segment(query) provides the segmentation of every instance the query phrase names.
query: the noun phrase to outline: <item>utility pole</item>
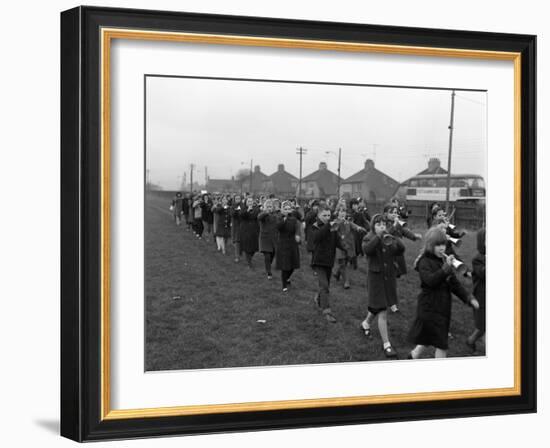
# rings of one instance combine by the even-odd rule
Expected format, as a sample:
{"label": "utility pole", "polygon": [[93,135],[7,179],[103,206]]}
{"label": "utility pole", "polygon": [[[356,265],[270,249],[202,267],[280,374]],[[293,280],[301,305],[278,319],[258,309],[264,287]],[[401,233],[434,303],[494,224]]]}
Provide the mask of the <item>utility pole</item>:
{"label": "utility pole", "polygon": [[452,145],[453,138],[454,120],[454,115],[455,93],[453,89],[451,97],[451,103],[450,124],[448,128],[449,130],[449,146],[448,155],[447,178],[446,201],[446,213],[450,212],[449,211],[450,187],[451,177],[451,167]]}
{"label": "utility pole", "polygon": [[341,179],[340,175],[341,169],[341,148],[339,148],[338,157],[338,169],[337,190],[337,196],[339,200],[340,198],[340,185]]}
{"label": "utility pole", "polygon": [[250,164],[250,176],[249,185],[250,193],[252,196],[253,192],[252,190],[253,180],[253,159],[251,159]]}
{"label": "utility pole", "polygon": [[302,193],[302,158],[304,154],[307,154],[307,149],[300,147],[296,150],[296,154],[299,154],[300,158],[299,167],[299,174],[298,195],[298,201],[301,197]]}
{"label": "utility pole", "polygon": [[190,167],[190,189],[191,195],[193,192],[193,171],[195,166],[191,162]]}

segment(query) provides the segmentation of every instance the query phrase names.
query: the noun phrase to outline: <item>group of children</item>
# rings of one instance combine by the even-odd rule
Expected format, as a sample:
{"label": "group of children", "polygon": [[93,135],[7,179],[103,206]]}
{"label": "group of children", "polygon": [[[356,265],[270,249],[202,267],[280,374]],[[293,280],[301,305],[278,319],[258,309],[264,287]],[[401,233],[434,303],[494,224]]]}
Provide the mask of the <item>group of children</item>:
{"label": "group of children", "polygon": [[[293,272],[300,267],[300,245],[304,234],[307,251],[311,258],[310,263],[318,282],[318,289],[313,299],[328,323],[338,322],[330,306],[330,283],[332,277],[342,281],[345,289],[350,288],[349,269],[357,269],[357,258],[364,255],[367,263],[367,315],[361,323],[361,330],[371,339],[373,325],[376,321],[385,357],[396,358],[397,354],[390,341],[388,327],[388,311],[398,312],[397,279],[407,273],[402,238],[424,241],[423,248],[413,264],[419,275],[421,291],[418,295],[416,316],[409,330],[408,338],[415,346],[407,358],[416,359],[430,346],[435,348],[435,357],[446,357],[447,353],[451,315],[452,294],[474,309],[475,330],[465,342],[472,351],[476,351],[476,342],[485,334],[485,229],[477,233],[478,252],[473,259],[473,269],[464,273],[463,264],[454,249],[465,232],[459,232],[449,223],[444,210],[437,206],[432,207],[429,221],[430,227],[424,236],[409,229],[398,201],[394,200],[371,218],[363,201],[352,199],[349,204],[343,199],[337,201],[313,200],[303,208],[294,200],[282,201],[274,197],[262,197],[257,200],[251,195],[229,197],[222,195],[212,198],[207,193],[186,198],[179,192],[172,202],[171,208],[177,225],[181,224],[182,215],[198,239],[208,239],[212,233],[219,252],[226,253],[228,240],[233,242],[235,263],[244,253],[247,265],[251,269],[254,254],[259,251],[263,254],[266,277],[272,279],[272,261],[281,273],[282,292],[288,292]],[[473,293],[469,293],[460,279],[462,275],[473,277]]]}

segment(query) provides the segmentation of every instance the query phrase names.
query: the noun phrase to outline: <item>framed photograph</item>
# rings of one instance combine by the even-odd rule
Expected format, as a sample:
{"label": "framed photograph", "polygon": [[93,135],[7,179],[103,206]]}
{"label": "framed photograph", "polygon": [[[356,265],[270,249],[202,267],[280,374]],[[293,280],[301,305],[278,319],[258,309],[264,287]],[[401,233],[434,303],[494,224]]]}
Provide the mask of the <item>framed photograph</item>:
{"label": "framed photograph", "polygon": [[61,13],[61,273],[61,434],[81,441],[536,412],[536,36],[91,7],[79,7]]}

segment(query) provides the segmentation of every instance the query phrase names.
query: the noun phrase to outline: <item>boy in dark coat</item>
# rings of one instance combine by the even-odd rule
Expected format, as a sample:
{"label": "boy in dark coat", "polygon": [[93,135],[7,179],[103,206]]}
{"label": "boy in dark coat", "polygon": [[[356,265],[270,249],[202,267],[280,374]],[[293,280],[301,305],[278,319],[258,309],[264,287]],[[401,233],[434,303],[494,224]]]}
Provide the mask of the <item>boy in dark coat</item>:
{"label": "boy in dark coat", "polygon": [[375,214],[372,219],[370,225],[371,231],[363,238],[363,251],[367,258],[367,293],[368,313],[361,326],[367,337],[371,337],[371,325],[376,317],[378,321],[378,328],[383,344],[384,355],[389,358],[396,358],[397,354],[389,341],[387,322],[387,309],[391,303],[396,303],[397,298],[395,257],[403,253],[404,246],[400,239],[389,234],[386,230],[386,217],[381,214]]}
{"label": "boy in dark coat", "polygon": [[474,288],[473,293],[479,304],[479,309],[474,308],[473,312],[474,316],[475,328],[474,332],[469,336],[466,343],[471,348],[472,352],[476,352],[476,341],[485,334],[486,316],[486,282],[485,278],[486,258],[485,228],[482,228],[477,234],[477,246],[478,252],[474,257],[472,261],[473,273],[472,277]]}
{"label": "boy in dark coat", "polygon": [[260,231],[259,238],[259,249],[263,254],[266,273],[268,280],[272,278],[271,266],[276,252],[277,240],[277,226],[278,216],[273,207],[273,203],[271,199],[267,199],[264,203],[258,216],[259,226]]}
{"label": "boy in dark coat", "polygon": [[331,212],[328,208],[319,206],[317,220],[312,226],[311,235],[313,246],[312,260],[311,264],[317,275],[319,287],[319,290],[314,299],[316,304],[322,309],[325,317],[328,322],[333,323],[337,321],[330,308],[329,297],[330,278],[335,260],[336,250],[336,246],[345,249],[340,243],[337,232],[339,225],[335,222],[330,223]]}
{"label": "boy in dark coat", "polygon": [[409,338],[416,346],[409,355],[409,359],[418,359],[429,345],[435,347],[435,358],[443,358],[447,356],[449,328],[451,318],[452,298],[451,293],[455,294],[460,300],[474,308],[480,308],[476,298],[469,294],[456,277],[453,266],[454,256],[445,255],[447,237],[443,231],[435,227],[427,232],[425,238],[425,249],[416,266],[421,282],[421,291],[418,297],[417,314],[409,332]]}
{"label": "boy in dark coat", "polygon": [[281,270],[282,290],[286,292],[290,283],[290,278],[294,271],[300,267],[300,261],[299,244],[301,240],[301,226],[300,222],[293,213],[293,209],[290,202],[284,201],[281,207],[281,213],[277,218],[277,222],[276,226],[278,233],[276,255],[276,265],[277,269]]}

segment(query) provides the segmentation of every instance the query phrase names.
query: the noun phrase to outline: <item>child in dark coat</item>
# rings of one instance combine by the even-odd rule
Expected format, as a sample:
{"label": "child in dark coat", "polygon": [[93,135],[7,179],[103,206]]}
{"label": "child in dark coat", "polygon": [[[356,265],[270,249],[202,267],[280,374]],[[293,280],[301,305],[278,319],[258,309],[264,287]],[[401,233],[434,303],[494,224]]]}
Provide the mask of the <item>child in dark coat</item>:
{"label": "child in dark coat", "polygon": [[451,319],[452,298],[451,293],[455,294],[460,300],[474,308],[480,308],[477,300],[471,295],[466,290],[456,278],[453,266],[454,256],[449,256],[445,254],[447,238],[443,231],[435,227],[427,232],[425,238],[425,249],[416,266],[421,282],[421,291],[418,297],[417,314],[409,332],[409,340],[416,345],[409,355],[409,359],[418,359],[429,345],[435,347],[435,358],[443,358],[447,356],[449,328]]}
{"label": "child in dark coat", "polygon": [[365,228],[359,226],[352,222],[350,216],[345,208],[338,208],[337,211],[336,221],[338,225],[338,237],[342,246],[344,249],[336,248],[336,256],[338,267],[334,276],[338,281],[341,277],[344,282],[343,286],[345,290],[350,288],[350,283],[348,275],[348,265],[353,265],[354,259],[356,262],[357,258],[355,247],[355,234],[362,234],[366,233]]}
{"label": "child in dark coat", "polygon": [[214,233],[216,240],[217,250],[222,252],[225,256],[226,252],[226,244],[231,232],[231,219],[229,206],[227,197],[223,196],[220,203],[216,204],[213,209],[214,217]]}
{"label": "child in dark coat", "polygon": [[476,350],[476,341],[485,334],[486,316],[486,282],[485,278],[486,260],[486,251],[485,228],[482,228],[477,234],[477,246],[478,252],[474,257],[472,261],[473,273],[472,277],[474,288],[473,293],[479,304],[479,309],[474,308],[473,312],[474,316],[475,328],[474,332],[468,337],[467,344],[474,353]]}
{"label": "child in dark coat", "polygon": [[266,273],[268,279],[272,279],[272,263],[275,256],[278,236],[277,227],[278,213],[275,213],[272,199],[267,199],[263,204],[261,211],[258,215],[259,227],[259,249],[263,254]]}
{"label": "child in dark coat", "polygon": [[281,270],[282,290],[286,292],[290,283],[290,278],[294,271],[300,267],[300,261],[299,244],[301,240],[301,224],[298,218],[293,213],[292,205],[289,201],[285,201],[281,206],[281,213],[277,218],[277,222],[276,226],[278,233],[276,253],[276,265],[277,269]]}
{"label": "child in dark coat", "polygon": [[367,293],[368,313],[361,326],[367,337],[371,337],[371,325],[376,317],[378,321],[378,328],[383,344],[384,355],[389,358],[394,358],[398,355],[390,343],[387,324],[387,309],[391,303],[395,303],[397,294],[396,285],[396,274],[395,257],[403,253],[404,246],[400,239],[389,234],[386,230],[386,217],[381,214],[375,214],[371,221],[371,231],[363,238],[363,251],[367,257]]}
{"label": "child in dark coat", "polygon": [[170,209],[172,211],[174,218],[175,221],[178,226],[181,224],[181,217],[183,213],[183,205],[184,201],[183,196],[181,192],[177,192],[175,196],[172,201]]}
{"label": "child in dark coat", "polygon": [[[407,222],[400,220],[399,208],[395,201],[394,203],[386,205],[384,208],[384,213],[387,217],[388,225],[387,231],[392,235],[400,240],[404,237],[413,241],[421,239],[422,235],[418,233],[413,233],[407,226]],[[404,252],[401,254],[396,256],[395,261],[397,269],[397,277],[401,277],[407,273],[406,261],[405,261]],[[392,312],[399,312],[398,303],[398,298],[396,294],[395,299],[397,301],[389,303],[389,307]]]}
{"label": "child in dark coat", "polygon": [[331,212],[328,208],[319,206],[317,220],[312,226],[311,235],[313,246],[312,260],[311,265],[315,272],[318,280],[319,288],[318,292],[314,298],[315,303],[323,310],[323,314],[328,322],[333,323],[337,321],[331,310],[329,300],[329,294],[330,280],[335,259],[337,245],[343,249],[337,234],[338,226],[336,222],[330,222],[331,216]]}
{"label": "child in dark coat", "polygon": [[248,267],[252,269],[252,261],[253,255],[259,250],[259,224],[257,220],[259,209],[256,205],[252,197],[248,197],[245,202],[245,207],[241,209],[239,214],[240,220],[240,242],[242,251],[245,253]]}
{"label": "child in dark coat", "polygon": [[239,262],[241,253],[242,253],[240,242],[240,212],[244,205],[239,194],[234,196],[230,209],[231,221],[231,235],[232,241],[234,248],[234,261]]}

